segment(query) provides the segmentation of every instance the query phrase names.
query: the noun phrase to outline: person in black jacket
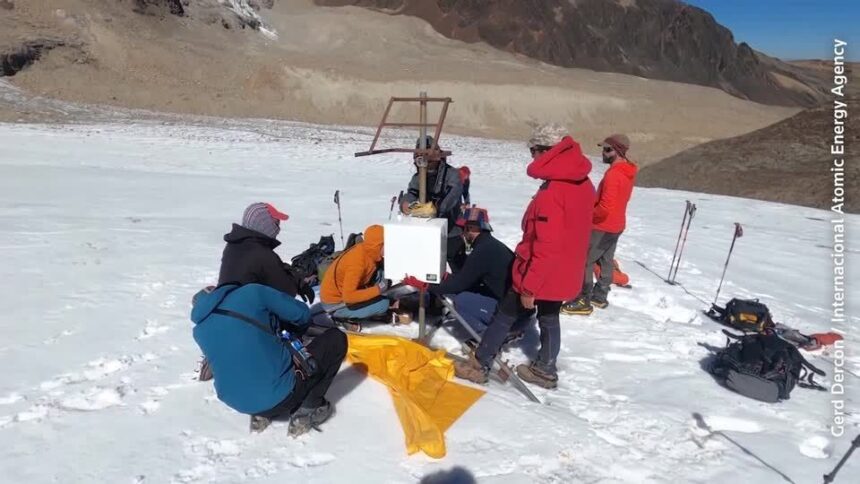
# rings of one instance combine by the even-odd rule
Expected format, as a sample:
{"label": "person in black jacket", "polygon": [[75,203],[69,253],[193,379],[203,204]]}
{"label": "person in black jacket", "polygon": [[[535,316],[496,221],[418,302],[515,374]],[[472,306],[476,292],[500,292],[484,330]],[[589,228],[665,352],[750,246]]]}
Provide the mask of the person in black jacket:
{"label": "person in black jacket", "polygon": [[[451,296],[456,309],[471,326],[480,334],[489,323],[498,303],[512,286],[512,265],[515,257],[513,252],[502,242],[493,237],[488,215],[485,209],[474,207],[466,208],[456,224],[461,228],[465,244],[471,247],[471,251],[467,256],[461,270],[447,277],[439,284],[429,285],[411,277],[404,280],[405,284],[421,289],[422,286],[435,296]],[[516,332],[521,332],[521,328],[516,328]]]}
{"label": "person in black jacket", "polygon": [[314,299],[314,292],[304,281],[303,276],[295,271],[287,264],[283,262],[274,250],[280,243],[276,238],[280,231],[280,222],[288,220],[288,216],[267,203],[258,202],[248,206],[244,213],[241,224],[233,224],[231,232],[224,236],[226,246],[223,252],[218,285],[233,282],[241,284],[257,283],[272,287],[293,296],[299,295],[310,304]]}

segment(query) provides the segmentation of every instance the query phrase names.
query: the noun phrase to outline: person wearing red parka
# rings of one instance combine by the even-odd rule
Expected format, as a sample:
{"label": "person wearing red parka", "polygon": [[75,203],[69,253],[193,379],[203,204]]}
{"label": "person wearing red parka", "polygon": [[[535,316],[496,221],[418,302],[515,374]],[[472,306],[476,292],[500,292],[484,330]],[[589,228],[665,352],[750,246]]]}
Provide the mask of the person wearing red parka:
{"label": "person wearing red parka", "polygon": [[583,154],[579,145],[558,125],[550,124],[537,127],[528,143],[533,159],[527,169],[528,176],[544,181],[526,210],[522,222],[523,238],[516,248],[512,272],[513,287],[501,300],[494,316],[472,358],[465,362],[455,364],[455,375],[477,383],[485,383],[493,361],[514,323],[530,318],[537,312],[541,346],[536,362],[517,366],[517,373],[524,380],[548,388],[555,388],[557,384],[556,360],[559,354],[561,338],[559,322],[559,311],[562,305],[580,292],[591,230],[595,193],[594,187],[588,176],[591,170],[591,163]]}
{"label": "person wearing red parka", "polygon": [[[588,259],[581,293],[575,299],[562,307],[561,312],[567,314],[590,315],[593,311],[593,307],[604,308],[608,306],[608,296],[612,282],[612,270],[615,251],[620,237],[626,226],[626,216],[627,206],[631,197],[638,168],[636,164],[627,159],[627,152],[630,146],[629,138],[622,134],[615,134],[608,137],[598,145],[603,148],[603,162],[610,165],[598,187],[597,198],[594,211],[593,224],[588,253]],[[595,286],[591,269],[596,263],[602,270]]]}

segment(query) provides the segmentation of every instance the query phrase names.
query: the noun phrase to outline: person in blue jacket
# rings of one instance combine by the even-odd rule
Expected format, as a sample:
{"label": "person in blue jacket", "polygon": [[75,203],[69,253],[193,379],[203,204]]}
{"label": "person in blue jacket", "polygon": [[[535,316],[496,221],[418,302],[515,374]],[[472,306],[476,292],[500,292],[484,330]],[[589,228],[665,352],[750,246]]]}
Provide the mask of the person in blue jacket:
{"label": "person in blue jacket", "polygon": [[323,397],[342,364],[347,349],[347,337],[338,329],[330,329],[318,336],[306,347],[316,364],[316,369],[308,374],[296,365],[288,343],[282,340],[280,334],[282,329],[298,335],[306,329],[310,321],[310,312],[307,306],[288,294],[264,285],[227,283],[217,287],[204,289],[194,296],[191,318],[194,323],[193,337],[210,363],[215,381],[214,385],[218,398],[236,411],[251,415],[251,431],[264,430],[274,417],[290,416],[289,433],[294,437],[317,427],[333,415],[335,407]]}

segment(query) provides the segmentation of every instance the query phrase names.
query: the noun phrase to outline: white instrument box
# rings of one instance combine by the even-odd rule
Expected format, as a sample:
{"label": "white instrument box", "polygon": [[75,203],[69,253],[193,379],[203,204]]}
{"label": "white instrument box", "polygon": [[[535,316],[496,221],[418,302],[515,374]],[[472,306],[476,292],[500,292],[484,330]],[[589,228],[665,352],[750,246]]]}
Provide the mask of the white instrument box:
{"label": "white instrument box", "polygon": [[423,218],[403,217],[401,220],[384,224],[384,241],[385,277],[396,283],[400,282],[406,275],[414,276],[421,281],[433,284],[440,283],[446,271],[447,250],[447,220],[438,218],[431,219]]}

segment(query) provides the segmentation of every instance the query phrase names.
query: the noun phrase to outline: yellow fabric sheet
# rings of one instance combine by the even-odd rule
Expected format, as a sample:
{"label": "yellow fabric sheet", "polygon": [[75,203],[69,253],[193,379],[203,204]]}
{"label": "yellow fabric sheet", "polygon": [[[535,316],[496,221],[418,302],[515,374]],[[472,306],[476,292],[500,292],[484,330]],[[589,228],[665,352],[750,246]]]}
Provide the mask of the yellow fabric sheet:
{"label": "yellow fabric sheet", "polygon": [[483,391],[451,382],[454,373],[453,362],[440,350],[431,350],[415,342],[401,337],[382,335],[359,335],[349,334],[348,360],[353,364],[365,366],[369,375],[387,386],[390,392],[405,435],[407,451],[410,455],[421,451],[433,458],[443,458],[446,454],[444,432],[483,395]]}

